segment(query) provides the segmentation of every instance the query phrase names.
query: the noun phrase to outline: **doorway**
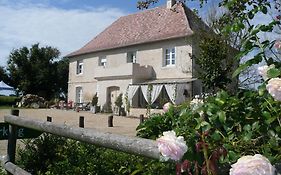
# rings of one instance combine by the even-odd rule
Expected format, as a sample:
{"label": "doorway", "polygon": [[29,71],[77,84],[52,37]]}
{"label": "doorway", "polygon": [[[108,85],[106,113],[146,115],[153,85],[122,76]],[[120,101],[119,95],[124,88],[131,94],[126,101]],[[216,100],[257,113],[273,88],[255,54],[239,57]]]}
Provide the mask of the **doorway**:
{"label": "doorway", "polygon": [[120,87],[116,86],[110,86],[112,87],[108,87],[107,90],[107,104],[109,104],[113,107],[115,106],[115,102],[120,92]]}

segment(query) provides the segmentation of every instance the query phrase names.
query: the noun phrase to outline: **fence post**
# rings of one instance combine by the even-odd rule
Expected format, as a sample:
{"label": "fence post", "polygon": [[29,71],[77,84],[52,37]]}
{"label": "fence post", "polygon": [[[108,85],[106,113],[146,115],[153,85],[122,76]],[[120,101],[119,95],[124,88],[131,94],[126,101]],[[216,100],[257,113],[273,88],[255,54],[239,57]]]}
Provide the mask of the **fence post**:
{"label": "fence post", "polygon": [[140,116],[140,124],[144,122],[144,115],[142,113]]}
{"label": "fence post", "polygon": [[113,115],[109,115],[111,116],[108,116],[108,127],[113,127]]}
{"label": "fence post", "polygon": [[[17,126],[15,125],[11,125],[10,123],[9,128],[9,132],[8,143],[7,158],[7,162],[15,163],[16,144],[17,134]],[[11,115],[18,116],[19,116],[19,110],[13,110],[15,109],[11,110]],[[10,175],[12,174],[8,172],[9,175]]]}
{"label": "fence post", "polygon": [[47,115],[47,120],[48,122],[52,122],[52,117],[48,116]]}
{"label": "fence post", "polygon": [[84,128],[84,116],[80,116],[79,119],[79,127]]}

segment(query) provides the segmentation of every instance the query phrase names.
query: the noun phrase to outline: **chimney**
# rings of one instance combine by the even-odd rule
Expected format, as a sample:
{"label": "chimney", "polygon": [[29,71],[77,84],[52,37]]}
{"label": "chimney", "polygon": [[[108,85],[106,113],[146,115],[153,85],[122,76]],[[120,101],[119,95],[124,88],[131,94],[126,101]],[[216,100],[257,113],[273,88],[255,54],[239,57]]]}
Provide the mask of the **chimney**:
{"label": "chimney", "polygon": [[173,7],[173,6],[176,2],[176,0],[167,0],[167,8],[169,9]]}

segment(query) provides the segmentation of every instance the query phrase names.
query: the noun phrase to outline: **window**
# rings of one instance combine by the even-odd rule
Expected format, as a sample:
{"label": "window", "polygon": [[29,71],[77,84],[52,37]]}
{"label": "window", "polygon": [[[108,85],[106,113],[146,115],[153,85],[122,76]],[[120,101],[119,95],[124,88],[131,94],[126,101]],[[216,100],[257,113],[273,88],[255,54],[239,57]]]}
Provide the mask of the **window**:
{"label": "window", "polygon": [[101,66],[105,67],[107,62],[106,56],[102,56],[100,57],[99,58],[99,66]]}
{"label": "window", "polygon": [[132,51],[134,52],[128,52],[127,55],[127,63],[136,63],[136,51]]}
{"label": "window", "polygon": [[164,66],[175,65],[175,58],[176,60],[175,56],[176,58],[175,51],[175,47],[171,48],[167,48],[165,49]]}
{"label": "window", "polygon": [[76,87],[76,103],[82,103],[83,101],[83,97],[82,99],[83,95],[83,92],[82,87]]}
{"label": "window", "polygon": [[77,61],[76,75],[77,74],[82,74],[83,72],[83,60],[81,60]]}

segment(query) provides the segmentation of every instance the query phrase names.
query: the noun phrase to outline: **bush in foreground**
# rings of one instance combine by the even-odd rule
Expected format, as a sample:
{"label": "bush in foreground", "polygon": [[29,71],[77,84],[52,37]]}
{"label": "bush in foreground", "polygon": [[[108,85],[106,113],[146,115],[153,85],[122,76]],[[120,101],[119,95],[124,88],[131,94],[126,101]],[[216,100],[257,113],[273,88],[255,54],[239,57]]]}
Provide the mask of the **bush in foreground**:
{"label": "bush in foreground", "polygon": [[138,136],[153,139],[157,138],[165,131],[174,130],[178,135],[183,136],[186,141],[188,148],[188,152],[184,155],[183,160],[187,160],[192,164],[193,174],[200,169],[202,174],[206,174],[207,168],[215,174],[218,172],[217,165],[229,165],[237,161],[237,159],[245,155],[261,154],[268,158],[273,163],[281,161],[281,151],[280,147],[281,141],[281,131],[280,112],[281,114],[280,102],[276,101],[268,94],[261,96],[257,92],[251,91],[245,91],[241,92],[236,95],[231,95],[224,91],[220,91],[217,95],[206,98],[203,103],[199,103],[190,105],[187,104],[170,108],[169,111],[163,114],[156,114],[138,127]]}
{"label": "bush in foreground", "polygon": [[33,140],[29,140],[25,141],[25,148],[18,151],[18,158],[17,163],[24,169],[34,174],[61,175],[67,175],[72,174],[79,175],[83,175],[87,174],[92,175],[115,175],[119,174],[121,175],[130,174],[134,175],[142,174],[153,175],[174,174],[175,170],[174,164],[170,163],[160,163],[159,161],[128,154],[79,142],[61,137],[55,136],[48,134],[44,134],[41,136]]}

